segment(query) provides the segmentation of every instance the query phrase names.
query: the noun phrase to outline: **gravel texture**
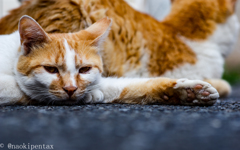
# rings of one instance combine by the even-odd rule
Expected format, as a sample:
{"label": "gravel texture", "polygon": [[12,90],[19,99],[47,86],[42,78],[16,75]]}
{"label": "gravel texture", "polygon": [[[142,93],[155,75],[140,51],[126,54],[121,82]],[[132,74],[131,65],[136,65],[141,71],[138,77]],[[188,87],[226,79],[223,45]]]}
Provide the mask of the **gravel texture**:
{"label": "gravel texture", "polygon": [[[69,106],[0,106],[0,149],[7,149],[8,143],[14,144],[37,145],[43,144],[48,145],[53,145],[54,149],[61,150],[84,150],[88,149],[107,150],[151,150],[149,149],[168,150],[174,149],[181,150],[192,149],[201,150],[240,150],[240,96],[237,91],[239,88],[236,87],[235,94],[229,98],[223,101],[218,101],[214,106],[206,107],[156,105],[99,104],[95,105]],[[1,148],[1,143],[4,143],[4,148]]]}

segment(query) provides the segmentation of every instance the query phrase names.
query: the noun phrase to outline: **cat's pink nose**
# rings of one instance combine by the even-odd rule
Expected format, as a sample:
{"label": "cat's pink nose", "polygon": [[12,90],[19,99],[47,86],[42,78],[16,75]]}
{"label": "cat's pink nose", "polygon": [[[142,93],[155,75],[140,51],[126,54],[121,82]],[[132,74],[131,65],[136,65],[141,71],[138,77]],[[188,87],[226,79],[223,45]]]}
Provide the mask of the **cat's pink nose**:
{"label": "cat's pink nose", "polygon": [[73,86],[65,86],[67,87],[63,87],[63,89],[69,96],[70,98],[72,96],[77,89],[77,87]]}

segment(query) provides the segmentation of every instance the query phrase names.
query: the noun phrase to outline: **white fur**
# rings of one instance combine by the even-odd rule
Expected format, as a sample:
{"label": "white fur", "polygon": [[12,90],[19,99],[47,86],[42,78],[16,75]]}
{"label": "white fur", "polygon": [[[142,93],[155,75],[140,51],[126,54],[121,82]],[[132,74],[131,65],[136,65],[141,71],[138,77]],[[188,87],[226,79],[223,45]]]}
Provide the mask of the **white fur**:
{"label": "white fur", "polygon": [[236,43],[239,32],[239,23],[236,15],[231,15],[233,16],[229,17],[226,23],[218,25],[216,30],[213,35],[208,38],[207,40],[203,41],[195,41],[189,40],[185,38],[182,38],[185,43],[196,53],[197,59],[197,63],[194,65],[186,64],[182,66],[180,66],[171,71],[168,71],[161,76],[165,76],[163,77],[178,78],[201,79],[221,78],[222,75],[224,70],[223,65],[224,67],[224,59],[232,50],[235,43]]}
{"label": "white fur", "polygon": [[147,9],[145,4],[146,4],[145,0],[125,0],[130,6],[139,11],[146,13]]}
{"label": "white fur", "polygon": [[128,86],[132,84],[139,83],[143,83],[151,79],[149,78],[113,78],[110,77],[106,78],[100,78],[99,84],[99,88],[94,90],[91,94],[92,94],[92,100],[87,102],[91,102],[94,103],[99,102],[108,103],[115,99],[119,97],[122,92],[123,89]]}
{"label": "white fur", "polygon": [[239,27],[240,29],[239,21],[237,15],[232,15],[232,16],[228,18],[226,23],[218,25],[216,30],[214,34],[214,35],[209,38],[209,41],[213,43],[215,43],[217,44],[221,54],[226,58],[233,49],[238,39],[239,33]]}
{"label": "white fur", "polygon": [[18,87],[15,79],[14,76],[5,74],[0,74],[0,105],[3,104],[5,104],[14,103],[18,101],[23,97],[23,93],[22,92]]}
{"label": "white fur", "polygon": [[66,85],[67,86],[73,85],[71,86],[77,86],[76,83],[74,76],[78,73],[78,69],[77,71],[75,61],[75,56],[76,54],[74,50],[70,48],[69,43],[68,45],[66,38],[64,41],[65,50],[66,50],[65,56],[65,60],[67,68],[67,72],[71,74],[70,75],[72,83],[68,83],[71,85]]}
{"label": "white fur", "polygon": [[19,37],[19,33],[17,32],[14,33],[10,35],[1,35],[0,38],[0,104],[5,104],[18,102],[17,101],[22,98],[23,94],[19,88],[18,87],[16,81],[14,77],[14,71],[13,73],[14,63],[12,62],[15,62],[17,55],[17,51],[19,47],[20,43]]}
{"label": "white fur", "polygon": [[57,99],[54,96],[49,94],[48,88],[50,84],[48,83],[53,80],[56,79],[55,75],[51,75],[45,72],[40,74],[35,74],[34,76],[28,77],[21,74],[15,70],[16,74],[15,78],[21,90],[27,95],[33,99],[39,100],[40,101],[44,101],[50,99]]}
{"label": "white fur", "polygon": [[14,63],[17,57],[17,52],[20,45],[20,37],[18,32],[14,32],[13,34],[7,35],[1,35],[0,38],[0,71],[1,73],[5,73],[11,75],[13,75],[13,70],[14,66],[13,61]]}
{"label": "white fur", "polygon": [[84,74],[80,74],[81,78],[91,83],[93,83],[97,81],[95,80],[99,80],[98,79],[101,75],[98,69],[96,68],[92,68],[88,73]]}

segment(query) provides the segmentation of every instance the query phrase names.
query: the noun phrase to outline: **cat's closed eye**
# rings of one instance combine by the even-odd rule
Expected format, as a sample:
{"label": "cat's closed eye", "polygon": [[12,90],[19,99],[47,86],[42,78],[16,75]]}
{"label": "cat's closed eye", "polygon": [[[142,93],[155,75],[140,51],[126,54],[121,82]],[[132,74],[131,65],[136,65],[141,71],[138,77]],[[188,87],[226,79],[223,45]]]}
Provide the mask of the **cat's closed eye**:
{"label": "cat's closed eye", "polygon": [[92,69],[92,67],[83,67],[79,69],[79,73],[83,74],[86,73]]}
{"label": "cat's closed eye", "polygon": [[53,74],[58,73],[59,73],[58,69],[56,67],[44,66],[44,69],[48,72]]}

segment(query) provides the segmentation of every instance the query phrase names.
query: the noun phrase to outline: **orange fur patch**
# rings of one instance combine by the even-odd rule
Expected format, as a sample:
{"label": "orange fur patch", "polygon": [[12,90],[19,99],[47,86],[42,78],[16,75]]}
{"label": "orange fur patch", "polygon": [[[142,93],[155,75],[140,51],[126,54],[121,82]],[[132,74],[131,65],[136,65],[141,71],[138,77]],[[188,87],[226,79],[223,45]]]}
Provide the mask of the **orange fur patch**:
{"label": "orange fur patch", "polygon": [[141,104],[150,104],[154,103],[167,104],[181,104],[178,91],[173,88],[176,84],[176,80],[172,79],[164,78],[160,78],[158,79],[154,79],[147,81],[149,82],[144,83],[143,87],[142,84],[133,84],[129,86],[124,89],[123,90],[121,94],[117,99],[112,102],[117,103],[122,103]]}

